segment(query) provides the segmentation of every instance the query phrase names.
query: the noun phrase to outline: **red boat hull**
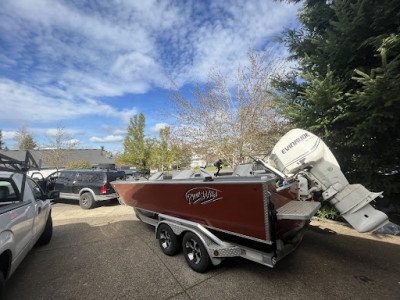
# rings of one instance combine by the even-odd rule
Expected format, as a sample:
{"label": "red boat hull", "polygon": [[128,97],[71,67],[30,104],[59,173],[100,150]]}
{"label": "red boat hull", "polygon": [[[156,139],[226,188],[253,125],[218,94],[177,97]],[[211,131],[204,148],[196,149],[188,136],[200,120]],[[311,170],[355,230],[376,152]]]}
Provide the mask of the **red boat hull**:
{"label": "red boat hull", "polygon": [[[200,180],[175,180],[126,182],[122,181],[111,183],[119,196],[121,201],[130,206],[195,222],[209,227],[261,241],[271,243],[271,222],[268,207],[271,193],[275,197],[277,208],[294,199],[296,194],[288,189],[277,193],[274,187],[275,181],[267,181],[261,178],[254,178],[249,180],[235,180],[225,181],[218,180],[207,182]],[[291,229],[280,228],[284,232]]]}

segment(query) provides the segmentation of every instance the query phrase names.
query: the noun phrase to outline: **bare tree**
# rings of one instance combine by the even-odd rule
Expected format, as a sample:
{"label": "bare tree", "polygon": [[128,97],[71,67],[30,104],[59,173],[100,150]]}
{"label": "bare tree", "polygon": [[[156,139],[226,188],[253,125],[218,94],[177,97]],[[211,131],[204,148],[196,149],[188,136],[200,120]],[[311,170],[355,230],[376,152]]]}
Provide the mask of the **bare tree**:
{"label": "bare tree", "polygon": [[0,150],[3,149],[4,144],[5,144],[2,139],[2,131],[0,128]]}
{"label": "bare tree", "polygon": [[59,122],[56,131],[54,135],[54,139],[50,139],[47,147],[48,149],[44,152],[43,157],[44,162],[58,170],[64,166],[65,166],[68,161],[69,154],[70,150],[75,148],[77,146],[77,142],[68,134],[66,132],[61,122]]}
{"label": "bare tree", "polygon": [[175,120],[175,127],[174,134],[178,136],[184,141],[191,144],[193,148],[199,151],[206,149],[213,152],[233,166],[241,162],[245,156],[252,155],[268,154],[285,128],[285,123],[279,119],[273,103],[274,90],[271,84],[271,79],[283,70],[282,60],[275,59],[269,50],[262,54],[258,54],[251,50],[247,53],[251,64],[246,67],[239,66],[236,78],[230,81],[218,70],[213,70],[210,74],[208,82],[204,85],[197,84],[191,96],[187,97],[173,82],[173,87],[169,91],[169,98],[170,110],[166,111],[167,116]]}

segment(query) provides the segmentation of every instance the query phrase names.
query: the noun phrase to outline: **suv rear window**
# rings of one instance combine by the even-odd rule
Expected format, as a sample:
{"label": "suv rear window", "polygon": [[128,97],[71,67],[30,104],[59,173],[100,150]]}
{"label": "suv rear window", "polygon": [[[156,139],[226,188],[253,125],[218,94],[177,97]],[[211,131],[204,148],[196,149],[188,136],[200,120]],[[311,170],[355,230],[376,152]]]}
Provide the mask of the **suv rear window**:
{"label": "suv rear window", "polygon": [[95,172],[91,173],[87,172],[88,173],[78,173],[78,175],[76,179],[77,182],[100,182],[105,181],[105,173],[101,173]]}
{"label": "suv rear window", "polygon": [[107,181],[110,182],[114,181],[118,179],[123,179],[125,176],[125,172],[123,171],[116,171],[112,172],[107,172]]}

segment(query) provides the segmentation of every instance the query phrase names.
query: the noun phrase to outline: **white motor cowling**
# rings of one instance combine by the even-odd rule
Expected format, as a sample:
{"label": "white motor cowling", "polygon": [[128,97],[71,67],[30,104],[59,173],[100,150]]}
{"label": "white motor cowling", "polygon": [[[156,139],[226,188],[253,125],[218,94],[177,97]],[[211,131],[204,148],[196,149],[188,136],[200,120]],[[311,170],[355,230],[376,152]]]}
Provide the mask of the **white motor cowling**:
{"label": "white motor cowling", "polygon": [[344,176],[337,161],[332,153],[323,141],[315,135],[302,129],[294,129],[285,134],[275,146],[271,154],[271,158],[275,163],[278,169],[287,176],[298,176],[307,178],[313,184],[313,190],[321,190],[324,200],[329,200],[347,221],[359,232],[367,232],[376,230],[388,222],[388,218],[384,213],[373,208],[369,203],[383,193],[373,193],[369,191],[363,186],[359,184],[355,184],[351,185]]}

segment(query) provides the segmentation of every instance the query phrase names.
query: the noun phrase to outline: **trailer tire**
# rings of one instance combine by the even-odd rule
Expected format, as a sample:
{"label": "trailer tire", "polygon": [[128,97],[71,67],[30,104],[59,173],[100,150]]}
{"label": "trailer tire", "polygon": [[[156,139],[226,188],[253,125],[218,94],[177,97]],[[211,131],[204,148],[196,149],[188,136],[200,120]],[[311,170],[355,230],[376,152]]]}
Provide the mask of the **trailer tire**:
{"label": "trailer tire", "polygon": [[188,264],[193,270],[197,272],[202,273],[206,272],[210,266],[211,262],[209,255],[203,243],[199,237],[195,233],[191,232],[186,232],[183,238],[182,243],[183,252],[186,260]]}
{"label": "trailer tire", "polygon": [[96,202],[94,198],[90,192],[86,192],[82,194],[81,193],[79,203],[81,207],[81,208],[86,209],[91,209],[95,207],[96,206]]}
{"label": "trailer tire", "polygon": [[169,225],[163,223],[159,226],[157,231],[157,235],[161,249],[163,253],[169,256],[173,256],[177,254],[180,250],[180,243],[178,237],[173,231],[170,227]]}

